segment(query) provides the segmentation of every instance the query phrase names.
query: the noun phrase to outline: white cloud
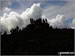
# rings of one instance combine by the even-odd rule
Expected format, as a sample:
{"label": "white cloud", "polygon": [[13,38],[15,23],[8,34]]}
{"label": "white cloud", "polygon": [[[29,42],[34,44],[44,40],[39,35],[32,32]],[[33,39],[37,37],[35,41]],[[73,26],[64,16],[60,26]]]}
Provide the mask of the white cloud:
{"label": "white cloud", "polygon": [[21,15],[22,19],[25,21],[23,27],[24,27],[30,23],[30,18],[34,18],[32,19],[36,20],[40,18],[41,18],[42,14],[42,8],[40,7],[40,3],[36,3],[38,4],[33,4],[31,7],[26,9]]}
{"label": "white cloud", "polygon": [[11,12],[11,9],[7,7],[5,7],[3,11],[7,13]]}
{"label": "white cloud", "polygon": [[75,25],[75,19],[73,19],[72,24]]}
{"label": "white cloud", "polygon": [[54,28],[69,28],[69,24],[68,26],[65,19],[65,16],[63,15],[57,15],[56,18],[50,19],[52,20],[47,19],[50,26],[52,26]]}
{"label": "white cloud", "polygon": [[72,23],[70,25],[72,29],[75,29],[75,17],[72,21]]}
{"label": "white cloud", "polygon": [[17,12],[13,12],[13,11],[8,14],[6,13],[5,12],[2,18],[1,16],[1,24],[2,32],[7,31],[9,34],[10,32],[10,30],[16,28],[16,26],[20,26],[18,27],[21,28],[26,27],[29,23],[30,25],[30,18],[35,18],[35,20],[41,17],[42,15],[42,9],[40,7],[40,3],[36,3],[38,4],[33,4],[31,7],[26,9],[22,14],[18,14]]}
{"label": "white cloud", "polygon": [[41,17],[42,15],[42,9],[40,7],[40,3],[36,4],[34,4],[30,7],[32,8],[25,9],[27,10],[25,11],[20,15],[24,18],[33,18],[37,19]]}
{"label": "white cloud", "polygon": [[18,13],[14,12],[12,12],[8,15],[5,13],[3,17],[1,19],[2,31],[7,30],[5,31],[9,31],[13,28],[17,28],[15,27],[18,26],[20,27],[23,23],[23,21]]}

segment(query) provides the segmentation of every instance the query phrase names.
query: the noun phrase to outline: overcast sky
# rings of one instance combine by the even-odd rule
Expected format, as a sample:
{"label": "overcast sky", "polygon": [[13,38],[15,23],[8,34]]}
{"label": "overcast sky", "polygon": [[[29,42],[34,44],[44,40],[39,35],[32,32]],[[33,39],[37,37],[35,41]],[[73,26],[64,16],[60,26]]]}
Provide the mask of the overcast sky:
{"label": "overcast sky", "polygon": [[[43,18],[47,18],[49,23],[55,28],[55,27],[58,27],[58,28],[71,27],[71,28],[75,28],[75,0],[0,0],[0,17],[4,21],[4,19],[3,19],[4,17],[6,18],[5,14],[10,15],[11,14],[11,12],[16,12],[17,14],[20,14],[22,17],[25,18],[23,15],[25,15],[24,12],[26,13],[25,11],[27,11],[27,13],[29,12],[27,11],[28,10],[28,8],[31,8],[31,7],[37,7],[38,5],[37,4],[39,3],[40,4],[40,7],[41,9],[38,10],[35,10],[35,9],[29,9],[31,11],[31,10],[39,12],[39,13],[36,14],[35,16],[35,13],[32,13],[32,15],[31,16],[29,16],[30,13],[29,14],[27,14],[26,18],[30,17],[39,18],[40,16],[38,14],[40,14],[42,18],[43,17]],[[33,4],[36,4],[37,6],[34,5]],[[7,22],[9,22],[9,20]],[[3,24],[2,22],[1,24]],[[41,14],[40,11],[41,11]],[[41,11],[42,10],[42,11]],[[37,15],[37,16],[36,15]],[[9,17],[9,16],[8,16]],[[28,16],[28,17],[27,17]],[[15,21],[15,20],[14,20]],[[6,21],[5,21],[6,22]],[[26,24],[26,23],[25,24]],[[27,24],[28,24],[28,23]]]}

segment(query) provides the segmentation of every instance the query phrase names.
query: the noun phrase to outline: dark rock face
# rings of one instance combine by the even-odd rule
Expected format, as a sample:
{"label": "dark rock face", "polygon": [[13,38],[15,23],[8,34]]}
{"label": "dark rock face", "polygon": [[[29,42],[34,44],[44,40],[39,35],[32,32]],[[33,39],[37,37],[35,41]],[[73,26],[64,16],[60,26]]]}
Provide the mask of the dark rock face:
{"label": "dark rock face", "polygon": [[35,21],[32,19],[30,19],[31,23],[32,24],[30,24],[25,28],[23,30],[19,30],[18,26],[16,29],[12,29],[11,32],[11,34],[7,35],[5,32],[2,36],[1,34],[1,54],[4,55],[11,55],[9,54],[14,55],[19,55],[19,54],[23,55],[27,54],[32,55],[30,54],[36,55],[34,54],[39,55],[43,54],[44,56],[44,54],[47,55],[47,54],[50,55],[55,55],[59,53],[57,52],[66,52],[64,51],[68,52],[67,51],[73,52],[74,50],[74,30],[72,29],[56,29],[58,28],[54,29],[51,27],[49,27],[49,23],[48,25],[47,20],[43,20],[39,19],[40,20]]}

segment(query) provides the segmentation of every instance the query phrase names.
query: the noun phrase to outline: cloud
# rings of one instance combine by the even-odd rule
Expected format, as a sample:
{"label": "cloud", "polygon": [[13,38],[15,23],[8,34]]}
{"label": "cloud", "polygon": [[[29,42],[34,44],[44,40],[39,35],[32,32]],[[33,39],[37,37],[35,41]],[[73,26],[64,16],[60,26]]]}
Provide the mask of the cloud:
{"label": "cloud", "polygon": [[11,8],[5,7],[3,11],[7,13],[11,12]]}
{"label": "cloud", "polygon": [[40,19],[42,15],[42,8],[40,8],[40,3],[36,3],[38,4],[34,4],[29,8],[27,8],[24,12],[20,14],[16,12],[13,11],[8,14],[6,13],[5,12],[2,18],[1,16],[1,27],[2,29],[1,30],[2,32],[7,31],[9,34],[10,32],[10,30],[16,28],[16,26],[20,26],[19,27],[21,30],[22,28],[28,26],[26,25],[30,24],[30,18],[34,18],[36,21],[39,17]]}
{"label": "cloud", "polygon": [[9,32],[13,27],[13,29],[17,27],[15,26],[19,26],[20,27],[23,23],[23,21],[18,13],[14,12],[11,12],[9,15],[5,13],[3,17],[1,18],[2,30],[3,31],[8,31]]}
{"label": "cloud", "polygon": [[72,21],[72,23],[70,25],[72,29],[75,29],[75,17]]}
{"label": "cloud", "polygon": [[56,18],[50,19],[52,20],[47,19],[50,26],[52,26],[54,28],[69,28],[69,26],[66,22],[65,17],[64,15],[57,15]]}
{"label": "cloud", "polygon": [[73,19],[72,24],[75,25],[75,19]]}
{"label": "cloud", "polygon": [[42,15],[42,8],[40,7],[40,3],[36,4],[34,4],[30,7],[32,8],[25,9],[27,10],[25,11],[20,15],[24,18],[33,18],[37,19],[41,17]]}

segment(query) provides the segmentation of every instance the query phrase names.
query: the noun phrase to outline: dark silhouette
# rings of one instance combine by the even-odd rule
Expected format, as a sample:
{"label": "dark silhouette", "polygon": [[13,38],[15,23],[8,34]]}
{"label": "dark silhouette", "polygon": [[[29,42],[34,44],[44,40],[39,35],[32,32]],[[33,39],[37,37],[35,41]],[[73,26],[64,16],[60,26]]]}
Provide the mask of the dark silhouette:
{"label": "dark silhouette", "polygon": [[26,26],[28,27],[26,27],[21,30],[17,27],[16,28],[11,30],[11,34],[7,35],[9,34],[6,34],[6,32],[2,35],[1,36],[1,54],[4,55],[10,55],[10,54],[15,55],[19,55],[20,54],[22,55],[25,54],[23,55],[28,54],[30,55],[33,54],[36,55],[34,54],[40,55],[42,54],[45,55],[43,54],[48,55],[46,54],[51,55],[53,54],[54,55],[58,54],[58,52],[63,52],[61,51],[66,52],[64,51],[68,52],[67,51],[73,52],[74,50],[74,30],[72,29],[56,29],[58,28],[54,29],[50,26],[49,28],[49,24],[48,24],[46,19],[44,20],[40,18],[41,19],[35,20],[34,21],[31,17],[30,22],[32,23]]}

